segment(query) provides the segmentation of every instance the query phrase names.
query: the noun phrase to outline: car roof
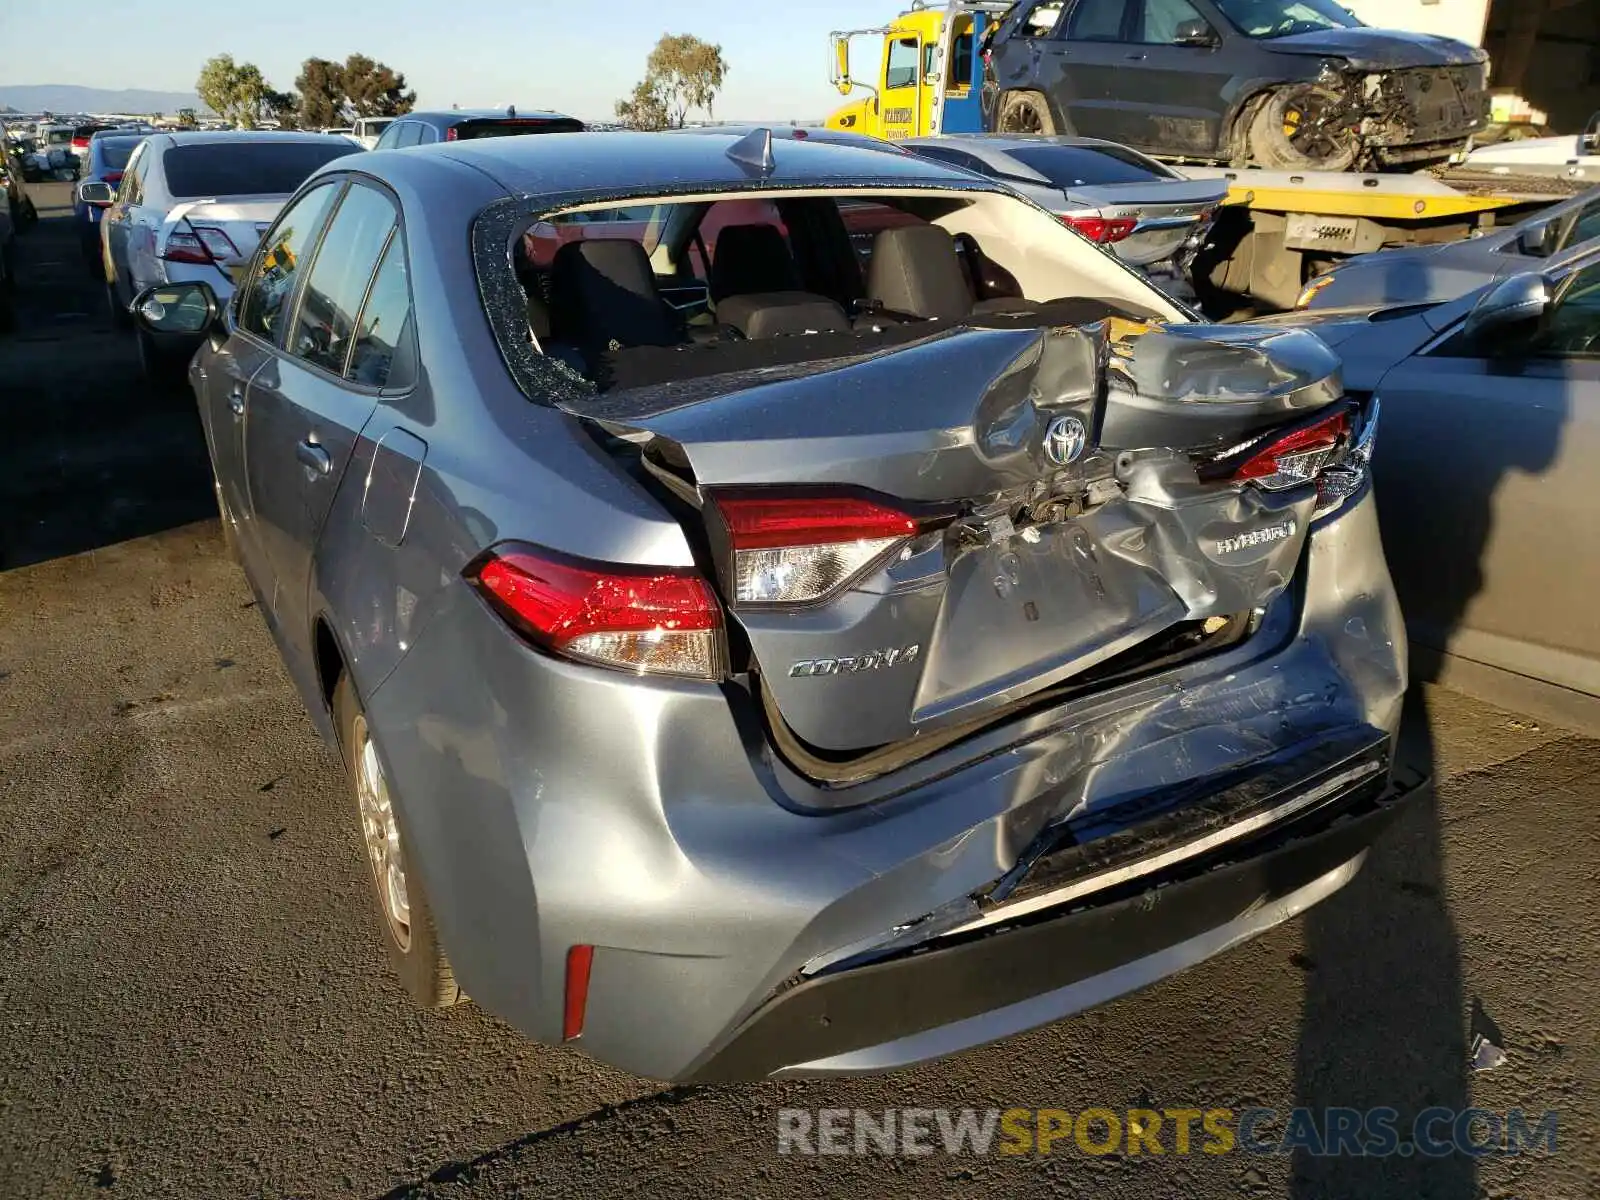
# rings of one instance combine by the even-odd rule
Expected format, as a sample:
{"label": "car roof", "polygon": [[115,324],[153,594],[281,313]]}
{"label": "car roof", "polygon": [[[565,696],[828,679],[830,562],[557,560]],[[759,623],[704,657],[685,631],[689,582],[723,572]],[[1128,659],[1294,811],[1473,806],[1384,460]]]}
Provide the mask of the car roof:
{"label": "car roof", "polygon": [[161,135],[143,135],[147,137],[162,136],[170,138],[173,145],[182,146],[246,142],[311,142],[322,144],[326,142],[327,135],[314,131],[248,130],[219,130],[215,131],[190,131],[172,132]]}
{"label": "car roof", "polygon": [[540,119],[573,120],[569,115],[551,110],[517,108],[512,111],[501,109],[466,109],[443,111],[410,112],[399,116],[394,120],[411,119],[437,124],[449,125],[471,120],[535,120]]}
{"label": "car roof", "polygon": [[774,168],[768,174],[730,157],[728,152],[740,138],[730,134],[687,137],[661,133],[587,132],[548,134],[530,137],[478,139],[386,152],[385,157],[440,155],[479,169],[515,193],[550,196],[579,191],[596,194],[639,195],[651,190],[666,192],[745,190],[765,186],[942,187],[963,190],[998,190],[972,174],[917,155],[885,153],[880,149],[819,139],[775,139]]}
{"label": "car roof", "polygon": [[[814,141],[856,146],[906,153],[900,141],[892,142],[863,133],[820,127],[780,126],[768,129],[775,140]],[[757,125],[719,125],[715,126],[688,126],[663,132],[685,135],[718,135],[740,137],[766,127]]]}

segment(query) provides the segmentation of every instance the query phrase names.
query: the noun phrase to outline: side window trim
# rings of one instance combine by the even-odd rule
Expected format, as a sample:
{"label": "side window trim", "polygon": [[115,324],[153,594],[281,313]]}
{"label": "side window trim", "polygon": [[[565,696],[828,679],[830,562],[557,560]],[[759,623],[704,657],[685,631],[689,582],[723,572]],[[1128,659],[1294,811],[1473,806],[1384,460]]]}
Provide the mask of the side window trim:
{"label": "side window trim", "polygon": [[[390,205],[394,214],[394,225],[375,261],[353,324],[351,342],[337,374],[293,353],[288,347],[264,343],[277,356],[340,385],[365,394],[405,395],[415,385],[388,390],[354,382],[348,378],[360,324],[382,268],[385,256],[396,235],[400,235],[403,254],[406,246],[401,205],[392,191],[370,176],[344,175],[341,184],[341,193],[332,204],[317,235],[315,245],[309,250],[304,271],[298,271],[290,301],[289,318],[284,322],[285,337],[291,336],[298,327],[302,302],[324,242],[350,192],[357,187],[364,187],[381,195]],[[414,295],[410,289],[409,264],[407,260],[407,288],[409,309],[415,322]]]}
{"label": "side window trim", "polygon": [[[376,264],[353,323],[353,332],[341,371],[341,379],[347,386],[394,396],[403,396],[416,387],[415,375],[405,387],[389,388],[375,388],[352,381],[350,377],[355,352],[359,343],[359,333],[366,317],[368,308],[391,249],[398,249],[406,277],[407,308],[412,328],[412,345],[403,348],[414,357],[416,308],[411,287],[408,248],[399,211],[397,206],[395,224],[378,255]],[[397,355],[402,347],[396,346]]]}
{"label": "side window trim", "polygon": [[[343,174],[332,177],[320,177],[330,181],[317,186],[332,186],[339,194],[333,197],[312,245],[308,247],[305,257],[307,266],[303,273],[297,265],[295,279],[284,307],[289,319],[285,319],[282,327],[286,335],[293,327],[293,318],[297,318],[300,295],[324,236],[351,183],[351,176]],[[275,352],[284,352],[283,348],[259,335],[241,322],[238,331],[262,347]],[[252,261],[251,273],[246,277],[252,289],[256,281],[256,267],[267,244],[267,235],[263,235]],[[298,195],[280,211],[280,216],[317,189],[312,188]],[[275,220],[267,234],[271,234],[278,224]]]}

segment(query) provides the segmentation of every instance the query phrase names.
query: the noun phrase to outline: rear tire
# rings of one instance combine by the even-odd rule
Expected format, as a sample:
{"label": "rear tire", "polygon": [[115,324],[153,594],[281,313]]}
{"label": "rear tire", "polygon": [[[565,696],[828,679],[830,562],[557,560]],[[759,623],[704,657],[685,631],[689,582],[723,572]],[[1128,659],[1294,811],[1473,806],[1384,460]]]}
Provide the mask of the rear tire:
{"label": "rear tire", "polygon": [[1330,171],[1346,171],[1355,164],[1359,150],[1357,135],[1347,128],[1321,128],[1317,122],[1342,104],[1340,98],[1328,90],[1310,86],[1284,88],[1268,95],[1254,114],[1248,133],[1249,160],[1256,165],[1272,169]]}
{"label": "rear tire", "polygon": [[996,132],[1005,133],[1056,135],[1058,131],[1048,104],[1041,93],[1026,91],[1007,92],[1001,102],[996,121]]}
{"label": "rear tire", "polygon": [[424,1008],[445,1008],[466,1000],[441,946],[421,878],[413,868],[370,737],[365,714],[347,674],[341,676],[334,690],[333,715],[362,833],[362,853],[367,860],[386,950],[392,967],[412,1000]]}

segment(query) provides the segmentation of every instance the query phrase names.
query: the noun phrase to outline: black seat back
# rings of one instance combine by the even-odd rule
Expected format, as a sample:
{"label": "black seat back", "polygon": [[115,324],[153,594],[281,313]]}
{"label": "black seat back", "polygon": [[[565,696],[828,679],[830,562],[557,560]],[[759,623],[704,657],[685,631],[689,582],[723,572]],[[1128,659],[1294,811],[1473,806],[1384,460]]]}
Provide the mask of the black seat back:
{"label": "black seat back", "polygon": [[959,321],[972,312],[974,300],[950,234],[939,225],[925,224],[884,229],[875,236],[868,272],[867,285],[868,297],[890,312],[928,319]]}
{"label": "black seat back", "polygon": [[712,300],[716,302],[735,295],[803,291],[791,250],[781,231],[771,224],[745,224],[724,227],[718,234],[708,282]]}
{"label": "black seat back", "polygon": [[676,315],[663,301],[648,257],[640,243],[625,239],[594,239],[567,243],[556,252],[551,269],[551,333],[555,339],[576,345],[589,357],[615,349],[639,346],[671,346],[684,340]]}

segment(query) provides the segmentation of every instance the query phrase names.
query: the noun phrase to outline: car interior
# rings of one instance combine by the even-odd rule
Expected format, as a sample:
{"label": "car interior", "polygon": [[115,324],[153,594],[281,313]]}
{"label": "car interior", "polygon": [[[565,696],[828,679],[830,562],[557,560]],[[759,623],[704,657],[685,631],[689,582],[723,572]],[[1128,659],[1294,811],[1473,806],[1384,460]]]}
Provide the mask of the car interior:
{"label": "car interior", "polygon": [[951,197],[923,193],[904,195],[798,195],[772,200],[727,197],[558,214],[536,221],[516,244],[513,259],[526,300],[529,331],[539,350],[582,373],[603,390],[855,356],[907,343],[956,326],[1021,327],[1084,325],[1109,317],[1183,319],[1160,294],[1104,253],[1025,205],[1001,196]]}

